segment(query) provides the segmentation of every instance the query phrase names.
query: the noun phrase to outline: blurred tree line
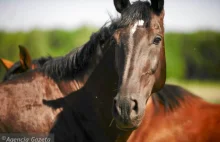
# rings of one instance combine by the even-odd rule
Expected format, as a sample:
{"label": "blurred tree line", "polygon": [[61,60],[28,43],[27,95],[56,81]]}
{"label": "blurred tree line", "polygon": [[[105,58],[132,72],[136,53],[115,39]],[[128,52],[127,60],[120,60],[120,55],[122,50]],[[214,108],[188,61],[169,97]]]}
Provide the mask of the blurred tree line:
{"label": "blurred tree line", "polygon": [[167,33],[165,37],[166,52],[167,66],[167,78],[184,79],[208,80],[220,80],[220,56],[219,58],[220,52],[220,33],[215,32],[211,31],[200,31],[198,32],[185,34],[177,33]]}
{"label": "blurred tree line", "polygon": [[[220,33],[209,31],[201,31],[203,32],[189,33],[166,33],[165,38],[165,42],[167,66],[167,78],[182,79],[220,80]],[[0,32],[0,58],[4,58],[13,61],[18,61],[19,57],[18,52],[18,44],[23,45],[27,47],[31,55],[32,59],[37,58],[42,56],[46,56],[50,55],[54,57],[57,56],[62,56],[68,53],[72,49],[80,46],[89,40],[90,35],[97,30],[97,28],[87,27],[82,27],[78,29],[70,31],[57,30],[45,31],[39,30],[35,30],[28,32],[20,32],[12,33]],[[0,64],[0,80],[5,72],[4,67]]]}

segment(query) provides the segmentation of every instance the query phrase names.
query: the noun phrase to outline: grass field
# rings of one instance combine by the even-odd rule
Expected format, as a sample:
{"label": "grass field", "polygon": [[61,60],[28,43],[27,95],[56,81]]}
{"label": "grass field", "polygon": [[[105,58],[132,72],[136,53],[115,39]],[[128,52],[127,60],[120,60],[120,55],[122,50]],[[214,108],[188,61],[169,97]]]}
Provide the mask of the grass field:
{"label": "grass field", "polygon": [[184,80],[186,81],[180,81],[169,79],[166,83],[179,85],[190,91],[196,95],[201,97],[208,101],[213,103],[217,103],[220,104],[220,82],[216,82],[200,81],[191,81]]}

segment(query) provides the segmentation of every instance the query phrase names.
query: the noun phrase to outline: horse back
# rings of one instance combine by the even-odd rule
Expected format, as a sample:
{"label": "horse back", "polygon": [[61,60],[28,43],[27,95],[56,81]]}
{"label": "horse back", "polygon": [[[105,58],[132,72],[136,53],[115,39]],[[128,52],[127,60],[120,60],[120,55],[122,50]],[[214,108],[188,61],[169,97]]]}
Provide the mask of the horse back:
{"label": "horse back", "polygon": [[52,126],[54,121],[57,114],[61,110],[55,110],[43,104],[43,99],[49,100],[56,99],[62,97],[62,93],[60,92],[58,87],[54,81],[37,72],[28,72],[23,76],[17,77],[16,79],[8,81],[0,84],[0,99],[1,103],[0,112],[0,132],[18,132],[39,133],[48,132]]}

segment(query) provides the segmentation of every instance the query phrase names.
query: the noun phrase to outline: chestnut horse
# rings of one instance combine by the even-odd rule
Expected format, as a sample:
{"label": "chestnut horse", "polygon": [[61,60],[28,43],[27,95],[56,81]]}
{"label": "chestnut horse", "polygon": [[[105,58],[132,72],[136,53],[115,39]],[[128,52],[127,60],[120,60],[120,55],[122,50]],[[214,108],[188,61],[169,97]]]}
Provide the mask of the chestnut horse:
{"label": "chestnut horse", "polygon": [[[121,17],[112,21],[110,25],[104,27],[92,37],[88,43],[74,53],[70,52],[67,56],[47,61],[40,69],[23,74],[18,76],[13,80],[0,84],[0,99],[2,103],[0,110],[0,128],[1,132],[50,132],[55,134],[55,141],[154,141],[218,141],[220,137],[218,128],[220,120],[219,113],[219,106],[209,104],[181,88],[174,86],[164,85],[166,72],[165,59],[163,18],[164,14],[163,8],[164,4],[164,0],[152,0],[151,4],[147,1],[137,1],[132,4],[127,0],[113,0],[117,11],[121,13]],[[67,86],[67,90],[62,88],[77,76],[88,72],[90,75],[87,82],[81,89],[69,95],[65,96],[64,90],[67,92],[71,92],[71,86]],[[116,124],[111,124],[112,120],[111,109]],[[45,100],[42,105],[43,98]]]}

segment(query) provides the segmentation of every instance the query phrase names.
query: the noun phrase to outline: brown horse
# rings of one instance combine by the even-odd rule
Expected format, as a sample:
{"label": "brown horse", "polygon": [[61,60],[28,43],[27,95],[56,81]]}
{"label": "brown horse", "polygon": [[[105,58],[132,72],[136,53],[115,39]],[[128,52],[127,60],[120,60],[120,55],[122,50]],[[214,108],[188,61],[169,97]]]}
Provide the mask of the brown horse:
{"label": "brown horse", "polygon": [[32,60],[30,55],[27,49],[23,46],[19,45],[19,61],[14,63],[11,61],[1,58],[0,59],[1,63],[2,63],[6,70],[6,72],[4,76],[3,77],[3,81],[9,80],[13,78],[13,76],[18,74],[23,73],[29,70],[32,70],[36,68],[40,67],[47,61],[51,59],[51,57],[43,57],[38,59]]}
{"label": "brown horse", "polygon": [[[165,71],[164,38],[163,19],[164,15],[163,6],[163,0],[148,2],[139,1],[132,4],[128,1],[124,0],[114,0],[115,8],[121,13],[121,18],[114,20],[108,27],[104,27],[92,37],[88,43],[75,52],[63,57],[46,62],[40,70],[25,73],[12,80],[0,85],[0,99],[2,103],[0,110],[0,129],[4,132],[49,132],[54,133],[57,141],[65,141],[69,140],[76,141],[146,141],[207,141],[211,140],[215,141],[219,140],[219,107],[206,103],[199,98],[180,88],[173,86],[164,86],[165,78]],[[87,72],[91,74],[83,88],[63,98],[65,90],[59,83],[66,84],[73,80],[77,76]],[[112,105],[116,125],[109,125],[112,120],[111,109]],[[201,111],[205,113],[202,121],[198,115]],[[116,127],[117,125],[123,131],[119,131]],[[42,105],[42,99],[52,101],[45,101]],[[211,125],[203,123],[204,120]],[[71,91],[68,86],[67,92]]]}

